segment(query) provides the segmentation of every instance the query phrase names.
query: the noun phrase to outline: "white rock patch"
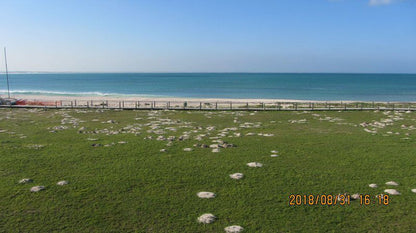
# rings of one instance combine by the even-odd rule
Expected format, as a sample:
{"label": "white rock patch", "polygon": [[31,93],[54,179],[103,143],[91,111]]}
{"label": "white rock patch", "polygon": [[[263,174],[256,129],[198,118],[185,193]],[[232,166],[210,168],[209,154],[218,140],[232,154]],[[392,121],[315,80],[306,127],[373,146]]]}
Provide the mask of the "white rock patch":
{"label": "white rock patch", "polygon": [[279,152],[275,150],[273,150],[272,149],[271,153],[275,154]]}
{"label": "white rock patch", "polygon": [[416,193],[416,189],[412,189],[410,190],[414,193]]}
{"label": "white rock patch", "polygon": [[35,186],[31,188],[30,191],[33,192],[38,192],[45,189],[45,187],[43,186]]}
{"label": "white rock patch", "polygon": [[218,148],[214,148],[216,149],[212,149],[212,152],[216,153],[220,152],[220,149]]}
{"label": "white rock patch", "polygon": [[197,196],[200,198],[206,198],[208,199],[215,198],[216,194],[215,196],[215,193],[211,192],[200,192],[196,194],[198,195]]}
{"label": "white rock patch", "polygon": [[21,179],[19,182],[20,184],[29,183],[33,181],[33,180],[28,178],[23,178],[25,179]]}
{"label": "white rock patch", "polygon": [[400,192],[396,191],[398,190],[392,189],[385,189],[384,192],[385,192],[392,195],[400,195]]}
{"label": "white rock patch", "polygon": [[360,194],[356,193],[357,194],[352,194],[351,197],[352,200],[356,200],[360,198]]}
{"label": "white rock patch", "polygon": [[64,180],[62,181],[57,182],[57,185],[64,186],[62,185],[66,185],[70,182]]}
{"label": "white rock patch", "polygon": [[184,148],[184,151],[188,152],[193,150],[191,149],[193,148]]}
{"label": "white rock patch", "polygon": [[387,184],[385,185],[398,186],[398,183],[397,183],[393,181],[390,181],[385,183]]}
{"label": "white rock patch", "polygon": [[369,184],[369,187],[372,188],[377,188],[379,186],[376,184]]}
{"label": "white rock patch", "polygon": [[275,154],[273,154],[269,156],[273,157],[278,157],[280,155]]}
{"label": "white rock patch", "polygon": [[240,179],[244,177],[245,176],[241,173],[236,173],[228,175],[233,179]]}
{"label": "white rock patch", "polygon": [[253,167],[262,167],[263,165],[263,164],[256,162],[251,162],[246,164],[248,165],[246,166]]}
{"label": "white rock patch", "polygon": [[198,218],[198,222],[202,223],[207,224],[214,222],[216,218],[217,217],[209,213],[205,214],[204,214],[199,217]]}
{"label": "white rock patch", "polygon": [[225,228],[224,227],[225,232],[230,233],[238,233],[243,231],[244,229],[243,227],[235,225],[231,226],[229,226]]}

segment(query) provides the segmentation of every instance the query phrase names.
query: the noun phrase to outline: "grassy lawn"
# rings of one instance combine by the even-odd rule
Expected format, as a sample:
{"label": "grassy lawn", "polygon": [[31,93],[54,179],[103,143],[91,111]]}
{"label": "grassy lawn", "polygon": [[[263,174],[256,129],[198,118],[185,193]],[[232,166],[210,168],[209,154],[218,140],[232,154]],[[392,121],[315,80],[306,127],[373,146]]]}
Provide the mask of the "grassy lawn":
{"label": "grassy lawn", "polygon": [[[416,194],[410,191],[416,188],[416,113],[364,111],[350,112],[243,112],[68,110],[46,110],[0,109],[0,232],[224,232],[224,228],[231,225],[240,225],[248,232],[416,232]],[[359,199],[347,205],[311,205],[289,206],[289,195],[294,194],[369,194],[373,202],[369,205],[361,205]],[[386,188],[397,189],[402,195],[389,196],[388,206],[375,203],[375,195],[383,193]],[[237,147],[221,148],[219,153],[213,153],[211,148],[194,147],[194,144],[216,144],[217,138]],[[196,218],[205,213],[213,213],[218,219],[210,224],[199,224]],[[196,194],[201,191],[208,191],[216,193],[215,199],[200,199]],[[238,172],[245,174],[242,180],[232,180],[229,175]],[[46,189],[36,193],[30,191],[30,187],[42,184]],[[169,147],[167,140],[156,140],[160,136],[175,136]],[[254,168],[246,166],[250,162],[260,162],[264,167]],[[33,183],[19,184],[22,178],[31,178]],[[270,150],[278,150],[279,157],[271,158]],[[396,181],[400,186],[387,186],[386,181]],[[60,180],[70,181],[64,186],[55,185]],[[369,188],[370,183],[377,183],[379,188]],[[364,127],[359,125],[364,122],[371,124]],[[183,148],[193,148],[189,153]]]}

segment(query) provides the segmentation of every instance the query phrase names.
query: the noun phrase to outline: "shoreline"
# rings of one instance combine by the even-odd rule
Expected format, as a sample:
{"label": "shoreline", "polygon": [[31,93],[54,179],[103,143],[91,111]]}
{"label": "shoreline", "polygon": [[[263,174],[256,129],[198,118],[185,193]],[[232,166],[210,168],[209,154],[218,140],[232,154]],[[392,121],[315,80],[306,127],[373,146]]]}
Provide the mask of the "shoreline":
{"label": "shoreline", "polygon": [[[371,101],[349,100],[308,100],[286,99],[273,99],[251,98],[246,98],[242,99],[236,98],[195,98],[173,97],[142,97],[110,96],[67,96],[63,95],[58,96],[38,95],[11,95],[11,99],[12,98],[20,100],[41,101],[140,101],[147,102],[145,101],[172,102],[223,102],[244,103],[248,102],[253,103],[253,102],[262,103],[274,103],[278,102],[295,103],[307,103],[311,102],[320,103],[347,103],[364,102],[387,103],[399,103],[404,101]],[[7,96],[3,95],[0,98],[7,98]],[[408,103],[412,103],[410,100]]]}

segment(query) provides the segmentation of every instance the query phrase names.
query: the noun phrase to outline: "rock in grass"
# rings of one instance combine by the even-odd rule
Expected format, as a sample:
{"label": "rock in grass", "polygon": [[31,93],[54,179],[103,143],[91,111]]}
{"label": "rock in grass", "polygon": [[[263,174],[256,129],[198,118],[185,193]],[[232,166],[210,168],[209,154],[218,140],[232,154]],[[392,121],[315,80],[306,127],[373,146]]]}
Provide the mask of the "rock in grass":
{"label": "rock in grass", "polygon": [[360,198],[360,194],[356,193],[357,194],[352,194],[351,196],[351,200],[356,200]]}
{"label": "rock in grass", "polygon": [[393,181],[390,181],[385,183],[387,184],[385,185],[398,186],[398,183],[397,183]]}
{"label": "rock in grass", "polygon": [[233,179],[238,179],[236,180],[243,178],[244,175],[241,173],[236,173],[228,175]]}
{"label": "rock in grass", "polygon": [[246,164],[248,165],[246,166],[253,167],[262,167],[263,165],[263,164],[256,162],[251,162]]}
{"label": "rock in grass", "polygon": [[33,192],[38,192],[45,189],[45,187],[43,186],[35,186],[31,188],[30,191]]}
{"label": "rock in grass", "polygon": [[191,149],[193,148],[184,148],[184,151],[188,152],[193,150]]}
{"label": "rock in grass", "polygon": [[33,182],[33,180],[28,178],[24,178],[20,180],[19,183],[21,184]]}
{"label": "rock in grass", "polygon": [[410,190],[414,193],[416,193],[416,189],[412,189]]}
{"label": "rock in grass", "polygon": [[165,149],[161,149],[160,152],[167,152],[167,150]]}
{"label": "rock in grass", "polygon": [[280,155],[275,154],[273,154],[269,156],[273,157],[278,157]]}
{"label": "rock in grass", "polygon": [[383,191],[391,195],[400,195],[400,192],[396,191],[398,190],[392,189],[386,189]]}
{"label": "rock in grass", "polygon": [[62,185],[66,185],[70,182],[64,180],[62,181],[57,182],[57,185],[64,186]]}
{"label": "rock in grass", "polygon": [[211,192],[198,192],[197,195],[199,198],[204,198],[208,199],[215,198],[216,194],[215,196],[215,193]]}
{"label": "rock in grass", "polygon": [[275,150],[273,150],[272,149],[271,153],[275,154],[279,152]]}
{"label": "rock in grass", "polygon": [[243,227],[235,225],[231,226],[229,226],[225,228],[224,227],[225,232],[230,233],[238,233],[243,231],[244,229]]}
{"label": "rock in grass", "polygon": [[198,222],[202,223],[207,224],[214,222],[216,218],[217,217],[212,214],[208,213],[206,214],[204,214],[199,217],[198,218]]}
{"label": "rock in grass", "polygon": [[379,186],[376,184],[369,184],[369,187],[372,188],[377,188]]}
{"label": "rock in grass", "polygon": [[220,152],[220,149],[219,148],[214,148],[216,149],[212,149],[213,154],[214,153],[216,153]]}

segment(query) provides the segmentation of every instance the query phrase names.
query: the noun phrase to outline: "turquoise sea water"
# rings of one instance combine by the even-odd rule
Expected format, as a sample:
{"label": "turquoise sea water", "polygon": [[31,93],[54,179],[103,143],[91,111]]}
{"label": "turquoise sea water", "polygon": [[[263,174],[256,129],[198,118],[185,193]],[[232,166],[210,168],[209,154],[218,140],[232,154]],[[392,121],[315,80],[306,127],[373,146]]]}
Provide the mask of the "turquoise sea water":
{"label": "turquoise sea water", "polygon": [[[9,74],[11,94],[28,95],[49,95],[60,96],[114,96],[167,97],[206,98],[258,98],[281,99],[316,100],[351,100],[374,101],[416,101],[416,74],[332,74],[274,73],[62,73],[28,74]],[[5,75],[0,73],[0,94],[4,96],[7,89]]]}

